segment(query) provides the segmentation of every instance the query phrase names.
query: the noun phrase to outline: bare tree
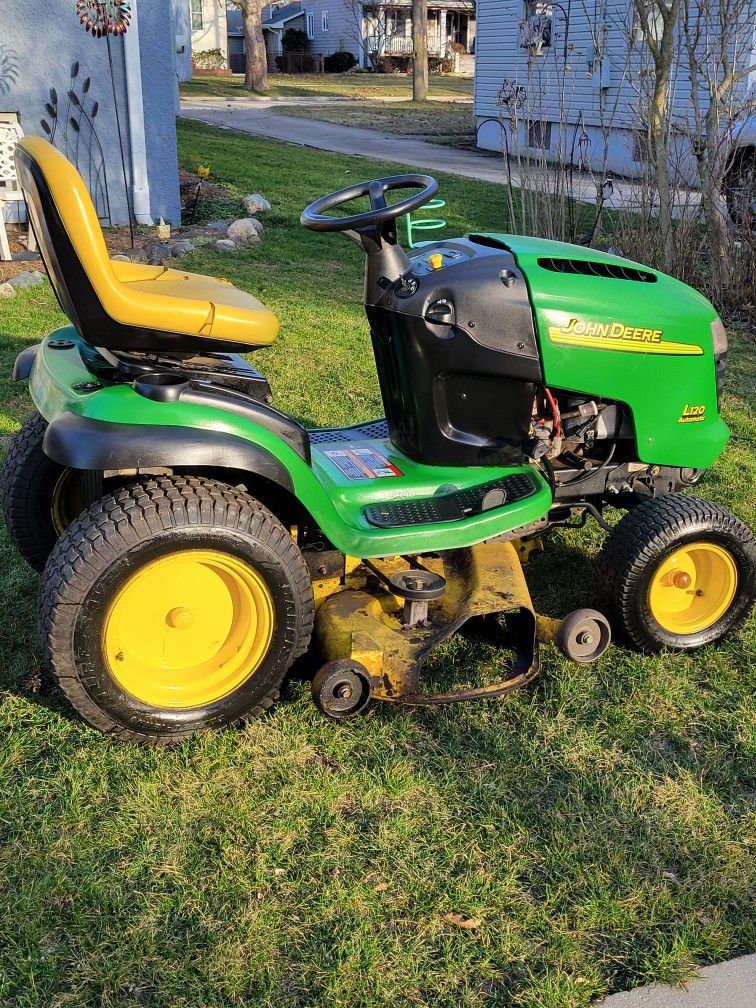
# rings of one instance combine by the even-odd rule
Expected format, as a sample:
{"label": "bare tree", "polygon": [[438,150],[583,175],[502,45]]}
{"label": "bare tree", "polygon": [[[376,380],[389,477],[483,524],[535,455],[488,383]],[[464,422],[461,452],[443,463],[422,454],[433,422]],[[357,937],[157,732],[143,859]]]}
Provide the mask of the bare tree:
{"label": "bare tree", "polygon": [[637,26],[651,56],[653,73],[648,113],[648,138],[650,158],[654,169],[659,208],[658,221],[661,234],[663,269],[671,270],[674,258],[674,237],[672,227],[673,203],[669,168],[670,164],[669,132],[671,84],[676,62],[680,0],[633,0]]}
{"label": "bare tree", "polygon": [[246,51],[246,62],[244,88],[251,91],[264,92],[267,88],[267,56],[262,27],[262,10],[264,5],[262,0],[235,0],[235,6],[241,9]]}
{"label": "bare tree", "polygon": [[682,13],[682,32],[691,82],[690,112],[682,126],[687,134],[697,167],[704,220],[711,245],[712,278],[714,289],[720,296],[730,288],[732,277],[732,222],[729,218],[724,190],[725,180],[731,158],[732,143],[745,116],[756,109],[753,91],[746,90],[745,82],[754,69],[752,49],[756,19],[756,0],[700,0],[697,4],[685,4]]}
{"label": "bare tree", "polygon": [[427,26],[427,0],[413,0],[412,11],[413,53],[413,102],[426,101],[428,92],[428,49]]}

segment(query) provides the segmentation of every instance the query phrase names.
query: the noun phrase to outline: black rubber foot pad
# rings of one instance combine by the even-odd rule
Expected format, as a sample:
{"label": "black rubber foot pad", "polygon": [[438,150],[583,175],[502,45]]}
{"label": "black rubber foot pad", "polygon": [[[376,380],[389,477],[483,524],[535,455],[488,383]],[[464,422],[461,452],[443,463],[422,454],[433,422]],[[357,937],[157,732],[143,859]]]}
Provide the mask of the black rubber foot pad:
{"label": "black rubber foot pad", "polygon": [[369,523],[380,528],[389,528],[458,521],[489,510],[494,510],[527,498],[536,493],[538,487],[528,474],[515,474],[462,491],[411,501],[399,501],[369,506],[364,512]]}

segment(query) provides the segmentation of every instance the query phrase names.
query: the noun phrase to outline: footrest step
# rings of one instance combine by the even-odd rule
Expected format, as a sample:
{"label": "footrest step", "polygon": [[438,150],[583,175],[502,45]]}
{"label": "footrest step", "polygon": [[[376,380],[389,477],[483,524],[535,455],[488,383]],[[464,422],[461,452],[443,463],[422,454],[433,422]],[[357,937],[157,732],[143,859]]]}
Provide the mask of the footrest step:
{"label": "footrest step", "polygon": [[366,508],[364,514],[370,524],[380,528],[391,528],[460,521],[473,515],[505,506],[524,499],[536,493],[538,487],[528,474],[522,473],[508,476],[465,490],[409,501],[404,500],[373,505]]}

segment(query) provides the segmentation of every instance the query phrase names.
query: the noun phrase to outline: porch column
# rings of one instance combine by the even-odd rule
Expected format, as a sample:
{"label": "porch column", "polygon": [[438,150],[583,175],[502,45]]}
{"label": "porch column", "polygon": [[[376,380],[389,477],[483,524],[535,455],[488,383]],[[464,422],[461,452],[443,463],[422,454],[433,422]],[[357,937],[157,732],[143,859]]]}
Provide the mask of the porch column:
{"label": "porch column", "polygon": [[447,12],[446,8],[441,8],[438,13],[439,52],[440,57],[446,56],[447,44]]}

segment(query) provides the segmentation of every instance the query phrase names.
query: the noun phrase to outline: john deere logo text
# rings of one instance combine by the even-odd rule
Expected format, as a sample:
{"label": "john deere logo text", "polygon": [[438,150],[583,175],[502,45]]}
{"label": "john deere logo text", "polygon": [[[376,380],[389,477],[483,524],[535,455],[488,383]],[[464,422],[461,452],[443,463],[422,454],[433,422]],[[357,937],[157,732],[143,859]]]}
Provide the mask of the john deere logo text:
{"label": "john deere logo text", "polygon": [[662,339],[664,330],[630,325],[620,321],[606,322],[596,322],[580,320],[572,318],[566,326],[549,326],[549,338],[553,343],[584,348],[632,352],[679,355],[700,355],[704,352],[700,346]]}
{"label": "john deere logo text", "polygon": [[703,421],[705,418],[705,405],[690,405],[686,403],[678,422],[681,423],[687,423]]}

